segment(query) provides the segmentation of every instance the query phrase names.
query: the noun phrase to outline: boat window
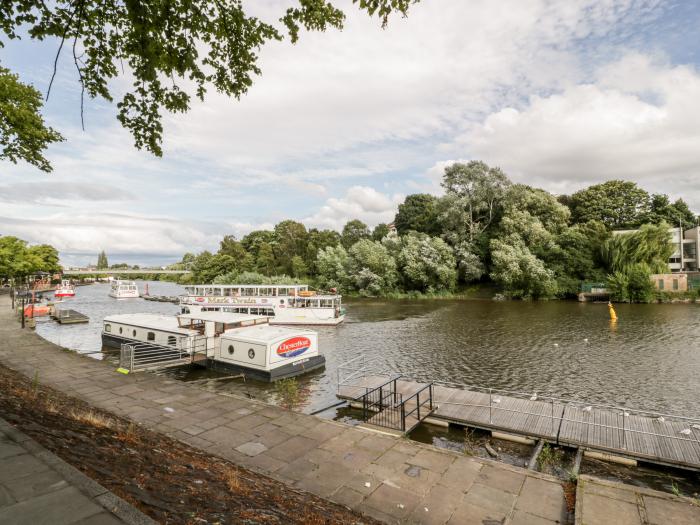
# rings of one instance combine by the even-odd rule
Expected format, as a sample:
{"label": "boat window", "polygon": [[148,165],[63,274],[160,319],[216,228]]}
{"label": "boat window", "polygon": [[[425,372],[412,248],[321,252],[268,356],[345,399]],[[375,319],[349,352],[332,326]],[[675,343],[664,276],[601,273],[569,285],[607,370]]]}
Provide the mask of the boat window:
{"label": "boat window", "polygon": [[248,355],[250,359],[254,359],[255,355],[255,350],[251,348],[250,348],[248,352]]}
{"label": "boat window", "polygon": [[123,332],[123,327],[119,327],[119,333],[122,334]]}
{"label": "boat window", "polygon": [[109,324],[105,324],[105,328],[104,326],[106,332],[111,332],[111,325]]}
{"label": "boat window", "polygon": [[136,337],[136,330],[133,330],[132,332],[132,336],[135,337]]}
{"label": "boat window", "polygon": [[229,355],[233,355],[234,353],[234,349],[233,345],[229,345],[228,347],[228,351]]}
{"label": "boat window", "polygon": [[284,303],[284,299],[280,299],[279,304],[283,305]]}
{"label": "boat window", "polygon": [[177,342],[176,337],[174,336],[168,336],[168,345],[175,346]]}
{"label": "boat window", "polygon": [[155,333],[153,332],[148,332],[147,335],[147,340],[150,341],[154,341],[155,339]]}

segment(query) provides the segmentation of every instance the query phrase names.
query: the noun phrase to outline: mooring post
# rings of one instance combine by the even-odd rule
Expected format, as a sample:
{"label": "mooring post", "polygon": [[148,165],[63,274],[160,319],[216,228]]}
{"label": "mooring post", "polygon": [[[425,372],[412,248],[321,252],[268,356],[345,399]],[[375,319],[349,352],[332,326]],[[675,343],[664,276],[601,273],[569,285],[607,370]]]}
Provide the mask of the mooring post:
{"label": "mooring post", "polygon": [[21,313],[21,327],[24,328],[25,328],[25,316],[24,312],[25,308],[25,295],[22,296]]}
{"label": "mooring post", "polygon": [[493,389],[489,388],[489,424],[492,424],[492,390]]}

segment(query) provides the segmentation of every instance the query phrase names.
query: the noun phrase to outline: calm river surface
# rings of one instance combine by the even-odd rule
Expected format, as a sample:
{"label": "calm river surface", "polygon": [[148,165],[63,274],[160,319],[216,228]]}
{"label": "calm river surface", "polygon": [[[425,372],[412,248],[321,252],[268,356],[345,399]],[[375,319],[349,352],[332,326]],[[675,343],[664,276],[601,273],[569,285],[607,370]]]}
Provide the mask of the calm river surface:
{"label": "calm river surface", "polygon": [[[378,357],[386,368],[422,380],[438,380],[530,392],[700,417],[700,305],[690,304],[648,305],[616,305],[619,321],[611,326],[605,305],[561,301],[543,302],[498,302],[487,300],[346,300],[348,313],[345,323],[337,327],[319,327],[320,347],[327,359],[326,369],[300,380],[308,390],[305,411],[312,411],[334,403],[338,365],[359,355]],[[90,324],[66,326],[44,321],[37,324],[37,332],[51,341],[80,352],[99,352],[101,348],[100,334],[103,317],[110,314],[142,312],[177,313],[177,305],[146,301],[142,299],[118,300],[108,297],[109,284],[97,284],[77,288],[76,297],[63,304],[90,316]],[[259,398],[270,399],[275,390],[265,384],[235,380],[207,383],[209,389],[244,392]],[[185,380],[217,377],[216,373],[201,369],[180,368],[162,373]],[[149,282],[150,294],[177,295],[185,290],[173,283]],[[116,359],[114,352],[91,354],[96,358]],[[145,282],[138,282],[142,293]]]}

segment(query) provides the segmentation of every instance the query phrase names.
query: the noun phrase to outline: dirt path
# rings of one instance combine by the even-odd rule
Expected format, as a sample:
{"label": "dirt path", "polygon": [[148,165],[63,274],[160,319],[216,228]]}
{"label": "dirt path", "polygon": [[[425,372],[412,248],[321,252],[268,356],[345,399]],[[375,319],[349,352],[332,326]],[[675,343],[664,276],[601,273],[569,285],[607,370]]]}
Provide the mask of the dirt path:
{"label": "dirt path", "polygon": [[309,493],[293,489],[278,481],[249,471],[159,434],[142,428],[112,414],[95,408],[82,401],[28,379],[21,374],[0,364],[0,416],[26,433],[42,445],[154,519],[165,524],[200,524],[207,523],[235,524],[281,523],[318,524],[379,523]]}

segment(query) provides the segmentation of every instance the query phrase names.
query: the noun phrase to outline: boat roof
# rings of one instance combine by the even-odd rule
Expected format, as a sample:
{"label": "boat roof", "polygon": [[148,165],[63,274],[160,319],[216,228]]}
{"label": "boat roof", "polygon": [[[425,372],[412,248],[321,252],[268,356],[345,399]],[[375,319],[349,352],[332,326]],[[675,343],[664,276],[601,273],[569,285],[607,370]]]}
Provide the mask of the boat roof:
{"label": "boat roof", "polygon": [[199,333],[195,330],[180,327],[178,323],[177,317],[159,314],[143,313],[132,313],[130,314],[120,314],[105,316],[104,323],[110,322],[131,325],[144,328],[150,328],[160,330],[180,333],[186,335],[195,334]]}
{"label": "boat roof", "polygon": [[316,334],[316,332],[310,330],[293,328],[267,324],[236,328],[226,330],[222,337],[228,336],[238,339],[242,339],[248,342],[267,344],[274,342],[281,339],[285,339],[296,336],[303,335]]}
{"label": "boat roof", "polygon": [[263,319],[267,320],[268,316],[233,313],[214,311],[206,311],[202,312],[185,314],[179,314],[177,318],[186,319],[208,321],[212,321],[226,324],[237,323],[248,321],[257,321]]}
{"label": "boat roof", "polygon": [[184,286],[187,288],[194,287],[221,288],[293,288],[297,289],[302,288],[306,289],[310,285],[306,284],[224,284],[226,285],[218,284],[192,284]]}

